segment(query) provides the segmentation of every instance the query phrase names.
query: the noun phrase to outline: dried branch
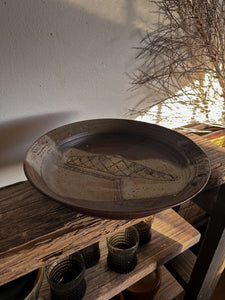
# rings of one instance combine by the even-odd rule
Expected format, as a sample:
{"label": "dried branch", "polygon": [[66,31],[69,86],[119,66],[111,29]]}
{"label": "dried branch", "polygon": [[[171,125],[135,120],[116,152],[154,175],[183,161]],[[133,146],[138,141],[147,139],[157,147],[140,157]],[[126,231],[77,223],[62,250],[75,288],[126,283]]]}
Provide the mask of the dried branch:
{"label": "dried branch", "polygon": [[[184,94],[186,102],[195,100],[196,105],[207,112],[208,108],[208,103],[212,94],[212,89],[214,89],[214,96],[223,97],[225,100],[225,0],[150,0],[150,2],[157,5],[161,20],[156,30],[146,33],[137,49],[138,51],[137,58],[140,62],[140,67],[132,76],[132,83],[135,88],[144,85],[157,93],[158,103],[174,98],[178,101],[184,102]],[[213,81],[217,80],[220,88],[216,91]],[[141,112],[148,111],[151,106],[149,102]],[[210,75],[207,80],[206,86],[206,76]]]}

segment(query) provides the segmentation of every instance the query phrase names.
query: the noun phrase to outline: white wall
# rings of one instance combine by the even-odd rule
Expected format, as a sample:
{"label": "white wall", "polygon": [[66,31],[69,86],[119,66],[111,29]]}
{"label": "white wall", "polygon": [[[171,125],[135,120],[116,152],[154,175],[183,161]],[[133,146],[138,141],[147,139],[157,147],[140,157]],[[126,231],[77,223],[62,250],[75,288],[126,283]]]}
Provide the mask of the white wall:
{"label": "white wall", "polygon": [[124,116],[130,106],[144,96],[145,91],[132,92],[128,90],[131,86],[129,77],[125,74],[135,69],[135,56],[136,52],[133,47],[138,46],[140,35],[153,20],[150,16],[151,8],[147,0],[4,0],[0,0],[0,153],[0,185],[3,186],[24,179],[22,164],[25,151],[34,140],[46,131],[66,123],[92,118],[113,117],[119,118]]}

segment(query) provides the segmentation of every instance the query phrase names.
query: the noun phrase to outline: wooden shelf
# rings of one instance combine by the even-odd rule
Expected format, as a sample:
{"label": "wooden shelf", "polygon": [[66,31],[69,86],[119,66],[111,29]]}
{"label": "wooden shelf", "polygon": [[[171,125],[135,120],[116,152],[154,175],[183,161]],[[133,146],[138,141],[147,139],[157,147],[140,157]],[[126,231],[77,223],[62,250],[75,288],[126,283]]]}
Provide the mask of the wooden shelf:
{"label": "wooden shelf", "polygon": [[221,147],[202,137],[196,135],[196,134],[189,133],[185,135],[194,141],[207,155],[209,159],[211,168],[211,172],[210,177],[205,189],[208,190],[219,186],[224,183],[225,183],[225,168],[224,170],[225,164],[225,148]]}
{"label": "wooden shelf", "polygon": [[[38,192],[27,181],[10,187],[4,188],[0,190],[0,209],[1,213],[0,220],[0,286],[35,269],[69,255],[93,243],[102,239],[120,229],[136,223],[141,219],[131,220],[109,220],[85,216],[81,214],[76,214],[74,211],[59,203],[50,199]],[[167,237],[168,243],[161,244],[166,251],[171,245],[171,241],[178,239],[177,245],[179,249],[183,248],[183,241],[190,240],[196,242],[198,238],[198,233],[185,221],[171,210],[157,214],[155,226],[158,226],[157,231]],[[176,255],[183,252],[178,250],[173,253]],[[172,247],[169,251],[174,252]],[[169,230],[174,229],[174,231]]]}
{"label": "wooden shelf", "polygon": [[151,242],[139,248],[137,256],[138,258],[138,263],[135,269],[131,272],[127,274],[119,274],[107,269],[107,249],[105,239],[100,241],[100,247],[101,257],[99,263],[95,266],[87,270],[85,276],[87,283],[87,288],[84,300],[93,299],[109,299],[134,283],[147,275],[156,269],[157,265],[162,265],[187,249],[199,241],[201,235],[194,228],[171,209],[168,209],[156,215],[153,223],[152,236]]}
{"label": "wooden shelf", "polygon": [[[161,266],[162,275],[160,288],[157,293],[154,299],[155,300],[171,300],[182,293],[184,291],[180,284],[178,283],[166,268],[165,266]],[[46,279],[46,277],[43,282],[41,290],[39,294],[38,300],[49,300],[51,299],[50,294],[50,289]],[[92,294],[91,298],[87,298],[91,295],[86,294],[84,300],[86,299],[93,299],[97,300],[104,299],[104,300],[108,299],[108,298],[104,296],[96,298],[92,298]],[[88,283],[87,281],[87,285],[88,287]]]}

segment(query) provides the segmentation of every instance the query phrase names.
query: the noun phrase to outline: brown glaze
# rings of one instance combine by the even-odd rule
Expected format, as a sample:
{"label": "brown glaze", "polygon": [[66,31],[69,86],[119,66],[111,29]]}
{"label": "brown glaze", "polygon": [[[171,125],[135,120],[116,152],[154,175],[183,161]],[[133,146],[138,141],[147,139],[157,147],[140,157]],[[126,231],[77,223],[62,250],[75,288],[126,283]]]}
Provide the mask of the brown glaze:
{"label": "brown glaze", "polygon": [[69,124],[56,129],[39,138],[28,151],[24,163],[25,173],[32,184],[41,191],[52,198],[72,207],[76,210],[84,213],[103,217],[116,218],[135,218],[152,214],[166,208],[175,206],[191,198],[203,189],[208,180],[210,173],[209,161],[205,153],[192,141],[186,137],[174,131],[155,125],[136,121],[121,119],[98,119]]}

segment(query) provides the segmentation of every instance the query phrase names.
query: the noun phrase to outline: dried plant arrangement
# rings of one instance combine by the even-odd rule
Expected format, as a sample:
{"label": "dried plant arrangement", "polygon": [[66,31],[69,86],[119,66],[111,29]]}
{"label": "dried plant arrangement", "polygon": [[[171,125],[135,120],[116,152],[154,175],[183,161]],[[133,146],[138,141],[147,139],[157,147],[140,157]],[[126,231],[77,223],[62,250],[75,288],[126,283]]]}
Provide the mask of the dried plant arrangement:
{"label": "dried plant arrangement", "polygon": [[186,105],[194,105],[196,115],[200,113],[210,114],[211,102],[216,100],[221,103],[221,106],[224,111],[225,88],[225,0],[161,0],[153,1],[149,0],[151,4],[156,5],[160,20],[155,30],[146,33],[142,40],[138,49],[137,59],[139,60],[140,66],[136,72],[131,75],[133,87],[147,86],[153,93],[157,99],[153,98],[140,104],[133,113],[145,114],[156,103],[164,103],[165,100],[171,99],[171,101],[182,103]]}

